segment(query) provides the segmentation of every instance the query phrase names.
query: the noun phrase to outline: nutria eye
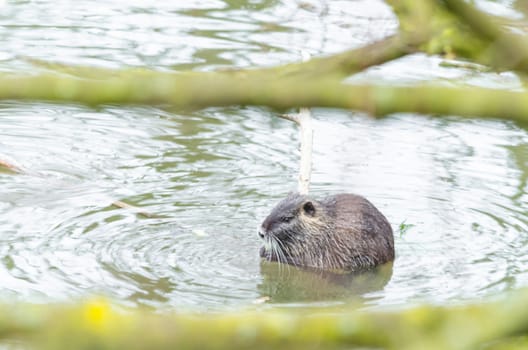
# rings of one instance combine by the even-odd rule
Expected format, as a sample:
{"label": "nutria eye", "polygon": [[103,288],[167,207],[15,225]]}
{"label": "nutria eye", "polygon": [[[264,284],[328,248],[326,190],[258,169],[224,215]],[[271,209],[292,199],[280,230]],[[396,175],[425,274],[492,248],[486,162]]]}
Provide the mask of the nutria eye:
{"label": "nutria eye", "polygon": [[314,206],[312,202],[308,201],[303,205],[303,209],[305,213],[311,216],[314,216],[316,211]]}
{"label": "nutria eye", "polygon": [[285,223],[290,222],[293,218],[293,216],[284,216],[280,218],[280,221]]}

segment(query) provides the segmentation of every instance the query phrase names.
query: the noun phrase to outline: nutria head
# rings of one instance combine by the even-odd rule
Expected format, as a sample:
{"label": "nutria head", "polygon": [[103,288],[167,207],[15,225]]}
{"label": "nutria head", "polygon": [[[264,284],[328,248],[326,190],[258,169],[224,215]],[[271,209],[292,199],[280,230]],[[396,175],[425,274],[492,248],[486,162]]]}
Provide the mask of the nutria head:
{"label": "nutria head", "polygon": [[264,240],[265,244],[260,254],[268,260],[302,266],[305,255],[310,252],[302,250],[309,241],[317,241],[321,233],[330,229],[328,220],[331,216],[327,209],[317,201],[305,195],[301,195],[297,193],[290,193],[285,199],[278,203],[262,224],[258,235]]}
{"label": "nutria head", "polygon": [[357,270],[374,266],[393,260],[394,252],[392,230],[386,219],[372,204],[362,197],[351,194],[342,194],[328,197],[320,201],[314,199],[308,196],[295,193],[290,193],[285,199],[278,203],[262,224],[258,235],[266,242],[260,252],[261,257],[269,261],[327,270]]}

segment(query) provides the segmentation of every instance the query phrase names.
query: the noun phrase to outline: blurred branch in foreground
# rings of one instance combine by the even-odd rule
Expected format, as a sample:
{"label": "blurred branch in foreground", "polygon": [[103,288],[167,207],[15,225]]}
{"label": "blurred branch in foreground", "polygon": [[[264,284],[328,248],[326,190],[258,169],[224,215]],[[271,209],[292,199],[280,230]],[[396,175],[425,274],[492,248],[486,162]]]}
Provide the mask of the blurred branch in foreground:
{"label": "blurred branch in foreground", "polygon": [[167,104],[181,108],[199,108],[211,106],[246,105],[265,105],[282,110],[298,106],[311,107],[335,107],[362,111],[379,116],[402,112],[409,112],[427,114],[508,119],[520,121],[528,121],[528,93],[503,90],[469,87],[451,87],[435,86],[431,84],[399,87],[390,85],[347,85],[333,79],[284,79],[277,81],[266,78],[252,79],[250,73],[243,79],[220,73],[173,74],[152,72],[130,72],[126,77],[97,80],[80,79],[69,77],[43,76],[32,76],[12,78],[0,77],[0,97],[8,99],[37,99],[63,102],[74,101],[91,105],[124,103],[133,104]]}
{"label": "blurred branch in foreground", "polygon": [[95,301],[76,306],[42,306],[6,305],[0,308],[0,339],[18,341],[43,349],[191,349],[304,349],[308,348],[335,349],[359,347],[364,348],[407,349],[507,349],[509,345],[527,346],[528,316],[524,309],[528,301],[528,290],[523,290],[499,301],[477,305],[445,307],[422,306],[396,312],[362,312],[353,310],[340,312],[315,312],[311,310],[299,310],[295,313],[282,311],[249,311],[214,315],[186,314],[170,314],[162,315],[145,311],[116,312],[107,302]]}

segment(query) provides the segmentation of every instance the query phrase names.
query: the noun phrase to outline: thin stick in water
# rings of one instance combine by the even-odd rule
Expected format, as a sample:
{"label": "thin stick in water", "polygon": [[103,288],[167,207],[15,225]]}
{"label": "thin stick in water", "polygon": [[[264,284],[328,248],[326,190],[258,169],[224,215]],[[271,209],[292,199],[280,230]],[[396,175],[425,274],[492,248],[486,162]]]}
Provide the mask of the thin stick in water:
{"label": "thin stick in water", "polygon": [[[294,122],[300,126],[300,165],[298,183],[298,193],[305,195],[309,193],[309,188],[311,175],[313,142],[313,132],[311,112],[309,108],[300,108],[299,113],[292,115],[280,115],[280,117]],[[302,53],[303,61],[305,62],[309,60],[311,55],[304,51]]]}
{"label": "thin stick in water", "polygon": [[152,218],[156,217],[156,215],[148,212],[138,207],[124,202],[119,200],[117,200],[113,202],[112,201],[112,205],[120,208],[129,210],[135,213],[135,214],[143,216],[148,218]]}
{"label": "thin stick in water", "polygon": [[21,173],[23,172],[21,168],[16,165],[5,160],[0,159],[0,167],[4,168],[12,172],[17,173]]}
{"label": "thin stick in water", "polygon": [[300,108],[299,113],[293,115],[289,114],[285,115],[280,115],[280,117],[294,122],[300,126],[300,164],[298,182],[298,192],[305,195],[309,193],[309,188],[311,175],[313,142],[313,131],[311,113],[309,108]]}

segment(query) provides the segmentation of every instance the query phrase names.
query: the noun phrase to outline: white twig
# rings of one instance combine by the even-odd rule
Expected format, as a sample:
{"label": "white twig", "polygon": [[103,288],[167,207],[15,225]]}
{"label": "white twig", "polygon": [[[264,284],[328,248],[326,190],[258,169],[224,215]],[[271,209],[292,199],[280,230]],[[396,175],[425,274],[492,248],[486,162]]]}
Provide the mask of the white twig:
{"label": "white twig", "polygon": [[[299,113],[291,115],[280,115],[280,117],[294,122],[300,126],[300,166],[298,184],[298,192],[301,194],[309,194],[309,188],[311,175],[312,161],[313,137],[313,132],[311,112],[309,108],[300,108]],[[310,56],[306,51],[301,52],[304,61],[309,60]]]}
{"label": "white twig", "polygon": [[312,121],[310,109],[306,108],[301,108],[299,114],[299,124],[301,129],[300,158],[299,182],[298,189],[300,194],[308,194],[311,176],[312,160],[313,134]]}
{"label": "white twig", "polygon": [[301,160],[299,168],[299,183],[298,190],[300,194],[308,194],[310,187],[310,177],[312,173],[312,151],[313,139],[312,116],[309,108],[301,108],[297,114],[282,114],[278,116],[298,124],[301,130],[300,141]]}
{"label": "white twig", "polygon": [[311,163],[313,139],[313,131],[310,108],[300,108],[299,114],[290,114],[280,115],[280,117],[294,122],[299,125],[300,129],[300,166],[298,182],[298,192],[301,194],[308,194],[311,174]]}
{"label": "white twig", "polygon": [[[312,174],[312,152],[313,138],[312,117],[312,113],[310,112],[310,108],[300,108],[298,114],[283,114],[278,117],[295,122],[301,128],[301,143],[300,147],[301,153],[301,160],[299,170],[299,181],[298,190],[300,194],[307,194],[310,189],[310,178]],[[310,54],[305,51],[301,51],[302,60],[305,62],[310,59]]]}

